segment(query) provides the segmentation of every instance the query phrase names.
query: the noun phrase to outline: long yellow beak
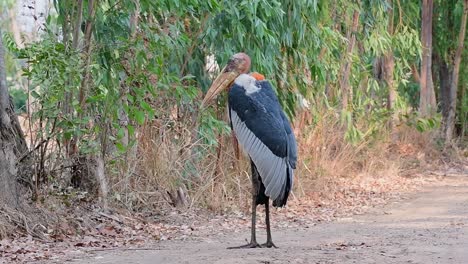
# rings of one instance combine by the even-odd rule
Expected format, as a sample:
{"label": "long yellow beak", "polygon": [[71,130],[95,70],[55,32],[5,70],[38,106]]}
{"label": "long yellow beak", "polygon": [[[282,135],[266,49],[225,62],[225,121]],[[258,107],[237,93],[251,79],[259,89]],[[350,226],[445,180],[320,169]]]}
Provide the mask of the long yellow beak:
{"label": "long yellow beak", "polygon": [[239,75],[240,74],[235,71],[230,71],[226,72],[226,68],[224,68],[214,81],[208,90],[202,102],[201,108],[205,107],[210,105],[214,100],[221,92],[229,87]]}

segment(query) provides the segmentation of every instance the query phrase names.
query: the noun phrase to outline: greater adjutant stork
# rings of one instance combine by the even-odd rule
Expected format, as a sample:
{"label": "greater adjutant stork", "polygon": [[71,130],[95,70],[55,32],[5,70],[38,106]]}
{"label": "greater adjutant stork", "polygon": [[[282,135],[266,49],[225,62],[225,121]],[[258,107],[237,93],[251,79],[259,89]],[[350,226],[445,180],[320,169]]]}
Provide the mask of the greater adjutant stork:
{"label": "greater adjutant stork", "polygon": [[[203,101],[202,106],[212,101],[222,91],[228,89],[228,98],[230,122],[232,128],[238,141],[250,158],[253,190],[252,209],[251,240],[249,244],[232,248],[276,247],[272,241],[269,214],[269,199],[273,200],[273,206],[280,207],[286,205],[293,183],[293,171],[296,167],[297,153],[296,139],[286,116],[280,105],[270,83],[261,75],[257,73],[249,73],[251,61],[248,55],[244,53],[238,53],[233,55],[226,66],[212,84]],[[265,205],[267,236],[267,242],[260,246],[256,240],[255,226],[256,222],[256,207],[260,204]]]}

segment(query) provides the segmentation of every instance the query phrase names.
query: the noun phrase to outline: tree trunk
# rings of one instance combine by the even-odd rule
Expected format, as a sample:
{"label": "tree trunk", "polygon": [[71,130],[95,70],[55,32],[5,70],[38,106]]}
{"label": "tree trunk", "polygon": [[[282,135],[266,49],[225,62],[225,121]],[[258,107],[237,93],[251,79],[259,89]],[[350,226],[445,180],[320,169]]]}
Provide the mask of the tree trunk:
{"label": "tree trunk", "polygon": [[[79,0],[71,6],[75,9],[75,4],[77,4],[76,10],[72,13],[76,16],[71,15],[70,19],[74,19],[74,24],[72,28],[73,32],[72,33],[72,47],[74,51],[78,50],[80,42],[80,35],[82,22],[83,4],[83,0]],[[72,89],[65,92],[65,96],[63,104],[63,112],[66,118],[73,118],[74,113],[72,103],[75,96]],[[71,140],[63,138],[63,144],[66,150],[67,158],[71,159],[76,158],[78,152],[77,143],[77,138],[72,138]],[[71,86],[71,80],[67,80],[67,86]],[[73,161],[69,160],[65,162],[68,163],[73,163]],[[64,26],[63,31],[66,31]],[[64,41],[66,38],[64,35]],[[69,164],[65,165],[69,167]]]}
{"label": "tree trunk", "polygon": [[416,65],[414,64],[412,64],[411,67],[412,77],[413,75],[414,82],[419,83],[420,83],[420,76]]}
{"label": "tree trunk", "polygon": [[[467,124],[468,118],[467,119],[468,113],[465,111],[461,111],[459,119],[460,119],[461,123],[460,136],[463,138],[468,138],[467,130],[468,126]],[[468,91],[468,87],[466,82],[464,83],[462,83],[460,99],[461,102],[468,102],[468,98],[466,98],[467,94],[465,93]],[[467,107],[463,108],[463,106],[462,105],[462,109],[467,109],[465,108]]]}
{"label": "tree trunk", "polygon": [[86,20],[86,25],[84,41],[83,46],[84,55],[85,59],[84,72],[79,92],[79,101],[81,109],[84,110],[85,108],[85,97],[88,89],[88,85],[90,80],[90,70],[88,69],[91,62],[91,47],[93,22],[95,13],[94,0],[88,0],[88,8],[89,16],[87,22]]}
{"label": "tree trunk", "polygon": [[348,104],[351,99],[352,101],[352,91],[349,86],[349,77],[351,70],[352,63],[351,62],[351,53],[353,52],[356,40],[355,34],[357,30],[359,18],[359,11],[355,9],[353,16],[352,24],[347,33],[347,38],[349,42],[346,52],[343,57],[344,57],[343,62],[341,69],[341,74],[340,85],[342,92],[342,109],[345,110],[348,108]]}
{"label": "tree trunk", "polygon": [[24,46],[21,40],[20,30],[19,30],[17,21],[16,19],[15,8],[13,8],[8,11],[8,13],[10,21],[10,29],[16,44],[19,48],[23,48]]}
{"label": "tree trunk", "polygon": [[[2,39],[1,37],[0,38],[0,205],[5,205],[12,208],[18,208],[20,204],[19,201],[19,195],[17,183],[18,175],[18,158],[27,151],[27,146],[17,118],[14,112],[9,96],[6,78],[6,71],[4,57],[4,51]],[[0,30],[0,36],[2,33]]]}
{"label": "tree trunk", "polygon": [[387,108],[389,112],[390,110],[391,116],[388,125],[390,130],[393,130],[394,121],[396,118],[396,114],[394,108],[395,103],[397,95],[397,93],[395,87],[393,78],[394,68],[395,63],[393,53],[394,52],[390,51],[383,57],[384,63],[384,77],[388,90],[388,101]]}
{"label": "tree trunk", "polygon": [[455,121],[456,108],[457,98],[457,93],[459,74],[460,65],[462,57],[466,29],[466,25],[468,13],[468,0],[464,0],[463,8],[463,12],[458,39],[458,43],[457,48],[455,55],[453,69],[451,78],[449,95],[450,105],[449,103],[447,118],[445,122],[445,140],[448,144],[452,138],[454,133]]}
{"label": "tree trunk", "polygon": [[[91,64],[92,38],[92,34],[96,9],[95,7],[96,1],[92,0],[88,0],[88,17],[86,21],[85,33],[83,40],[83,55],[85,59],[83,64],[84,70],[82,80],[79,92],[78,98],[80,105],[80,107],[84,112],[86,108],[86,96],[88,92],[90,83],[92,80],[89,68]],[[104,210],[107,210],[108,204],[107,206],[108,186],[107,179],[105,173],[105,159],[104,159],[106,140],[101,141],[101,146],[104,150],[103,150],[93,157],[91,157],[94,161],[93,173],[98,186],[98,197]],[[78,12],[82,13],[82,1],[80,0],[79,5]],[[74,40],[78,41],[78,35],[75,27]],[[82,20],[81,14],[79,14],[78,20]],[[72,144],[77,144],[79,137]],[[79,150],[75,145],[74,149]],[[74,45],[75,50],[78,47]],[[81,115],[79,115],[80,119]]]}
{"label": "tree trunk", "polygon": [[98,194],[99,200],[104,210],[107,210],[108,206],[107,200],[108,192],[108,186],[107,179],[105,173],[105,163],[104,158],[102,153],[98,153],[94,158],[96,163],[94,169],[94,175],[97,181],[99,187],[98,192]]}
{"label": "tree trunk", "polygon": [[[129,93],[130,95],[130,90],[129,85],[125,82],[127,82],[127,78],[123,78],[120,84],[121,88],[121,108],[119,111],[119,120],[120,124],[124,131],[124,134],[121,140],[122,146],[129,147],[130,137],[128,128],[129,122],[129,118],[128,114],[123,110],[129,105],[128,98]],[[130,17],[130,39],[132,42],[135,41],[137,36],[140,13],[141,10],[139,1],[134,0],[135,8],[133,12]],[[129,152],[132,156],[136,156],[136,144],[131,150],[127,150],[127,158]],[[130,69],[130,63],[123,61],[125,65],[124,67],[128,66]],[[131,51],[133,54],[134,50]]]}
{"label": "tree trunk", "polygon": [[450,87],[452,74],[448,64],[444,59],[439,56],[436,56],[436,61],[438,65],[439,74],[440,88],[440,103],[442,115],[445,121],[447,119],[449,110],[450,102]]}
{"label": "tree trunk", "polygon": [[79,43],[79,37],[81,30],[82,22],[83,4],[83,0],[78,0],[78,7],[76,11],[75,26],[74,24],[73,39],[72,46],[75,51],[78,47]]}
{"label": "tree trunk", "polygon": [[[394,60],[393,50],[390,49],[383,59],[384,63],[384,77],[388,90],[388,100],[387,109],[391,112],[391,116],[388,125],[391,132],[393,129],[393,123],[395,119],[394,106],[397,95],[394,85],[394,77],[393,77],[395,61]],[[393,11],[392,0],[389,0],[388,3],[391,8],[388,13],[389,18],[388,25],[388,32],[391,37],[394,33],[393,26]]]}
{"label": "tree trunk", "polygon": [[420,112],[421,116],[429,116],[433,113],[436,108],[436,103],[431,71],[432,67],[432,34],[433,0],[423,0],[422,7],[422,24],[421,28],[422,56],[421,70],[420,81]]}

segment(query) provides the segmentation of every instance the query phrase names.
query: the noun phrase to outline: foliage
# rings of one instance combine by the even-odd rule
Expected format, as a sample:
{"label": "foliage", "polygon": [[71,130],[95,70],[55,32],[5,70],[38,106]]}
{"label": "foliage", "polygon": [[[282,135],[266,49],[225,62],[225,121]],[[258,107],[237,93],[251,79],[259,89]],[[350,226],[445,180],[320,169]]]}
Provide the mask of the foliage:
{"label": "foliage", "polygon": [[[297,128],[307,134],[318,124],[329,124],[321,117],[335,118],[339,123],[331,122],[347,149],[383,139],[394,116],[401,116],[401,121],[423,132],[437,128],[440,121],[437,117],[422,119],[413,115],[418,101],[419,86],[411,73],[412,66],[418,65],[421,56],[419,4],[414,1],[276,0],[233,1],[225,0],[177,0],[173,1],[129,0],[55,0],[54,5],[55,13],[50,13],[41,40],[26,45],[24,49],[19,49],[8,35],[5,40],[10,51],[17,59],[26,61],[22,74],[29,82],[28,92],[34,99],[34,120],[40,124],[39,137],[54,140],[61,147],[76,146],[75,157],[100,154],[111,160],[112,176],[117,175],[116,185],[126,184],[125,188],[131,185],[130,175],[154,175],[156,171],[174,180],[178,184],[159,184],[168,188],[200,186],[210,159],[226,150],[226,140],[230,127],[223,121],[226,99],[221,98],[217,107],[201,112],[198,107],[201,97],[219,68],[224,65],[232,54],[241,51],[248,53],[252,59],[252,70],[263,73],[273,83],[281,103],[292,121],[299,114],[308,113],[311,117]],[[160,169],[137,168],[142,151],[162,146],[175,149],[164,154],[168,157],[164,166],[157,160],[144,160]],[[394,60],[392,80],[397,91],[396,101],[389,106],[389,88],[383,76],[382,58],[391,53]],[[454,37],[442,29],[449,27],[440,18],[436,24],[438,31],[436,49],[447,49]],[[349,66],[350,97],[348,110],[340,108],[344,88],[339,85],[345,69]],[[69,154],[64,148],[49,156],[67,159]],[[354,12],[358,12],[359,18],[356,32],[352,30]],[[347,49],[354,34],[357,44],[348,54]],[[460,1],[452,1],[455,6],[454,13],[459,12]],[[462,114],[466,106],[466,96],[459,109]],[[129,156],[136,160],[133,170],[129,164]],[[298,134],[300,141],[310,135]],[[444,12],[449,11],[440,3],[439,8]],[[466,115],[459,118],[466,124]],[[216,61],[208,66],[210,58]]]}
{"label": "foliage", "polygon": [[12,97],[15,110],[18,113],[25,113],[27,109],[27,102],[28,96],[23,90],[19,89],[13,89],[8,92],[10,92],[10,96]]}
{"label": "foliage", "polygon": [[[46,36],[42,41],[33,43],[22,50],[17,51],[18,58],[28,60],[28,66],[23,69],[23,75],[31,81],[30,91],[31,95],[36,101],[39,107],[33,116],[36,119],[43,119],[45,122],[43,131],[38,131],[47,137],[56,132],[57,139],[65,138],[70,139],[73,133],[78,132],[81,121],[61,111],[64,103],[65,93],[70,92],[77,93],[80,80],[81,68],[81,60],[78,53],[66,51],[65,46],[61,43],[57,42],[50,36]],[[76,100],[72,102],[71,106],[77,110],[79,105]],[[84,130],[79,133],[86,133]]]}
{"label": "foliage", "polygon": [[[290,116],[295,116],[297,96],[300,92],[308,100],[318,99],[325,93],[328,85],[337,86],[341,63],[340,59],[346,45],[346,30],[335,30],[335,22],[329,16],[348,15],[357,7],[367,11],[362,14],[362,36],[365,40],[358,56],[353,56],[353,66],[351,75],[354,97],[355,118],[374,111],[376,106],[382,103],[381,99],[367,97],[368,93],[385,94],[380,84],[371,81],[373,77],[372,65],[375,58],[393,48],[397,57],[394,76],[397,83],[405,85],[409,76],[409,61],[414,59],[419,51],[416,31],[405,25],[400,25],[393,36],[386,32],[386,12],[390,7],[383,1],[377,3],[366,2],[361,5],[344,5],[331,8],[326,4],[319,1],[268,1],[261,0],[252,2],[210,1],[203,3],[196,1],[183,1],[167,2],[157,5],[150,1],[141,1],[137,6],[134,1],[105,1],[96,6],[96,15],[94,19],[94,42],[91,63],[84,66],[83,55],[70,49],[70,43],[61,42],[76,37],[69,32],[73,29],[72,9],[77,7],[73,1],[54,2],[59,16],[48,20],[47,28],[59,30],[56,23],[63,24],[62,31],[69,34],[62,39],[53,38],[54,32],[49,32],[49,37],[29,48],[29,57],[35,57],[39,60],[29,59],[34,73],[26,71],[25,74],[49,87],[42,94],[49,94],[48,90],[60,85],[67,88],[48,98],[50,102],[42,102],[46,110],[56,104],[56,98],[63,98],[65,92],[76,96],[69,103],[75,108],[63,117],[69,121],[58,124],[70,126],[62,129],[80,138],[82,134],[87,134],[82,125],[91,121],[98,113],[103,121],[119,131],[119,117],[124,111],[133,125],[141,125],[159,114],[149,105],[156,100],[163,104],[161,108],[170,107],[174,102],[189,112],[196,110],[193,100],[199,94],[197,86],[205,90],[209,83],[209,74],[205,68],[205,58],[213,53],[221,66],[235,51],[244,51],[252,56],[253,70],[265,73],[275,85],[280,100]],[[76,97],[84,88],[80,86],[85,72],[66,72],[75,69],[90,71],[92,76],[89,89],[86,93],[86,113],[80,108],[84,106]],[[135,10],[139,11],[139,31],[133,34],[130,27],[130,20]],[[47,80],[48,69],[55,62],[56,70],[63,75],[59,78]],[[41,55],[54,55],[54,62],[42,63]],[[211,143],[215,143],[215,136],[211,133],[201,133]],[[361,88],[361,81],[369,78],[369,84],[364,92]],[[349,123],[350,133],[356,135],[364,133],[355,131],[356,127]],[[128,93],[128,100],[122,104],[118,103],[124,93]],[[38,113],[53,119],[58,113]],[[56,52],[62,50],[62,54],[48,53],[53,45]],[[204,126],[211,122],[202,121],[201,131],[208,130]],[[306,54],[321,54],[320,58]],[[335,94],[340,94],[339,89],[333,88]],[[36,65],[47,70],[34,69]],[[163,96],[170,100],[157,100]],[[331,102],[338,102],[332,95]],[[33,96],[41,94],[33,90]],[[343,20],[344,29],[348,22]],[[90,19],[85,15],[82,20]],[[348,118],[345,122],[354,122]],[[118,144],[119,149],[125,150]],[[69,57],[74,59],[65,61]]]}
{"label": "foliage", "polygon": [[432,117],[423,118],[418,116],[416,113],[412,112],[412,113],[402,115],[401,118],[405,121],[407,126],[416,128],[417,131],[421,132],[421,133],[430,131],[435,129],[439,127],[440,125],[441,120],[441,116],[439,115]]}

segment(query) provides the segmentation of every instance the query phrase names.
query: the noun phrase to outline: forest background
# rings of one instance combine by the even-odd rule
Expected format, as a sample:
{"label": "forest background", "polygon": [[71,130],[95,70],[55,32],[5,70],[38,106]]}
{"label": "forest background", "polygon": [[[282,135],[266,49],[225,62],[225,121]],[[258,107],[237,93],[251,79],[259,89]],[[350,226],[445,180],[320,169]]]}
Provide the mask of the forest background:
{"label": "forest background", "polygon": [[[434,167],[450,168],[454,162],[466,162],[468,126],[468,56],[466,30],[468,0],[381,0],[377,1],[265,0],[241,1],[211,0],[207,1],[191,0],[155,1],[149,0],[88,0],[22,1],[5,0],[0,3],[1,29],[0,55],[1,134],[0,191],[1,211],[0,238],[11,236],[12,231],[43,238],[47,231],[48,217],[59,208],[74,210],[76,205],[93,204],[105,212],[117,208],[139,213],[161,211],[165,208],[202,208],[216,213],[247,208],[249,194],[248,163],[236,157],[226,116],[226,101],[223,97],[215,107],[203,111],[199,108],[202,97],[214,77],[232,54],[242,51],[251,55],[253,70],[263,73],[272,83],[283,107],[292,121],[299,146],[299,160],[292,200],[336,195],[335,191],[350,190],[369,177],[389,188],[401,177]],[[28,223],[39,220],[44,224],[44,230],[31,228]]]}

